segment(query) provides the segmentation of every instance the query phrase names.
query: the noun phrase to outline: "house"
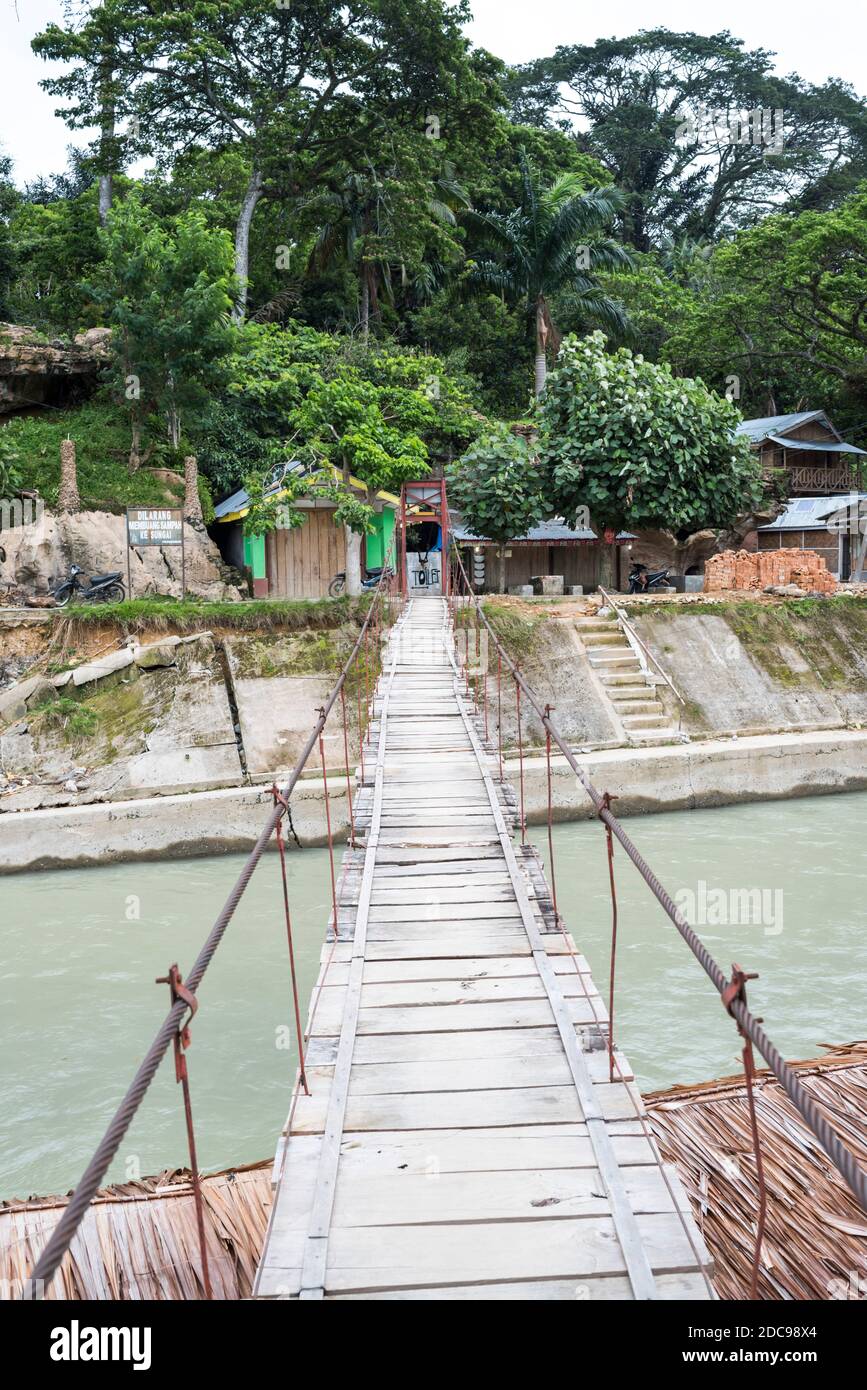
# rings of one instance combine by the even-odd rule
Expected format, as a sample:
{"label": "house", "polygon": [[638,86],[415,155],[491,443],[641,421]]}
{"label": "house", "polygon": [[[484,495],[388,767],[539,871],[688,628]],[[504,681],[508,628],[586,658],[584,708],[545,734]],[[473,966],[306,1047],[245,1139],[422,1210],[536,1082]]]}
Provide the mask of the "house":
{"label": "house", "polygon": [[[346,558],[344,528],[335,523],[336,502],[313,495],[294,499],[291,507],[307,514],[303,526],[277,529],[265,535],[245,535],[243,522],[250,509],[251,498],[246,489],[241,489],[215,506],[214,538],[225,561],[251,576],[254,598],[318,599],[327,595],[332,577],[345,570]],[[380,492],[370,499],[375,509],[373,533],[365,537],[362,547],[361,566],[371,569],[382,565],[392,542],[399,497],[386,492]],[[304,472],[304,464],[294,461],[278,468],[266,493],[280,497],[282,480],[290,473]],[[350,476],[350,486],[368,496],[365,484]],[[339,480],[343,476],[335,469],[335,475]]]}
{"label": "house", "polygon": [[768,478],[774,470],[784,469],[788,475],[785,490],[788,496],[824,496],[846,493],[861,487],[861,473],[867,471],[861,463],[867,452],[845,441],[823,410],[804,412],[745,420],[736,428],[736,435],[745,436],[759,453],[764,474]]}
{"label": "house", "polygon": [[782,513],[745,537],[743,547],[749,551],[796,548],[813,550],[825,558],[829,572],[842,581],[849,579],[858,568],[862,536],[858,533],[865,514],[865,495],[858,490],[867,478],[867,452],[844,440],[824,411],[818,410],[743,421],[735,433],[747,437],[760,456],[764,476],[769,478],[775,470],[784,470],[787,503]]}
{"label": "house", "polygon": [[[529,584],[533,577],[543,575],[562,575],[565,593],[573,586],[582,586],[587,590],[595,588],[599,581],[601,541],[592,529],[570,527],[561,517],[542,523],[528,531],[525,536],[509,542],[506,548],[506,589]],[[458,520],[452,525],[452,535],[457,544],[472,549],[472,568],[467,567],[477,586],[496,590],[498,581],[498,543],[473,534]],[[620,588],[627,576],[620,558],[624,548],[629,551],[636,536],[628,532],[619,532],[615,539],[616,546],[614,587]]]}

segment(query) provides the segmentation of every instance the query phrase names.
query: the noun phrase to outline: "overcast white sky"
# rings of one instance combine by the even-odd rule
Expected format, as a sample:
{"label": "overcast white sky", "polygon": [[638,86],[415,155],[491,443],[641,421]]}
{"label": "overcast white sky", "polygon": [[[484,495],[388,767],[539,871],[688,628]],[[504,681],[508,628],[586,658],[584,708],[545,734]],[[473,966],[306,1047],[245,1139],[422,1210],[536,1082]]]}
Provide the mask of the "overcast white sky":
{"label": "overcast white sky", "polygon": [[[514,64],[550,53],[558,44],[591,43],[600,37],[624,36],[644,28],[659,27],[710,34],[727,27],[751,48],[765,47],[778,53],[777,70],[783,75],[795,71],[816,83],[834,75],[852,83],[858,92],[865,92],[864,56],[867,51],[867,7],[847,0],[727,0],[719,5],[697,5],[695,0],[615,0],[590,14],[575,0],[473,0],[474,19],[467,32],[474,41]],[[64,170],[68,142],[85,143],[85,134],[71,131],[53,114],[54,101],[37,86],[49,67],[30,53],[30,38],[50,21],[62,18],[59,0],[0,0],[0,147],[14,158],[16,182]]]}

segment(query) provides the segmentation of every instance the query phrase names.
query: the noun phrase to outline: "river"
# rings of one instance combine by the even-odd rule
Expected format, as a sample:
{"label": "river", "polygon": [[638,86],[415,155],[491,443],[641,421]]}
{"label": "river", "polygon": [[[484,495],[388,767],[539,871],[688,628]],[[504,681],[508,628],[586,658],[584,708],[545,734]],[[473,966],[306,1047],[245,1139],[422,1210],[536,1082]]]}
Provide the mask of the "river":
{"label": "river", "polygon": [[[0,881],[0,1043],[3,1061],[0,1095],[0,1198],[64,1192],[74,1185],[165,1012],[168,987],[154,983],[174,960],[187,970],[239,871],[239,856],[9,876]],[[626,827],[671,893],[682,891],[700,934],[726,971],[734,960],[761,976],[750,988],[750,1001],[785,1056],[805,1057],[819,1054],[821,1045],[867,1037],[867,974],[862,960],[867,924],[867,867],[862,845],[867,793],[631,818]],[[187,1057],[201,1166],[212,1170],[271,1156],[286,1113],[296,1057],[285,1045],[291,1018],[288,965],[277,856],[269,855],[258,869],[205,979]],[[644,1090],[721,1076],[739,1069],[737,1032],[700,967],[620,850],[615,865],[620,909],[615,1032]],[[603,831],[598,822],[555,827],[555,865],[560,906],[603,991],[607,990],[611,914]],[[115,1182],[187,1163],[180,1093],[170,1058],[164,1062],[109,1174]],[[305,850],[288,857],[294,929],[304,1008],[316,973],[330,894],[327,850]],[[545,832],[531,832],[547,853]]]}

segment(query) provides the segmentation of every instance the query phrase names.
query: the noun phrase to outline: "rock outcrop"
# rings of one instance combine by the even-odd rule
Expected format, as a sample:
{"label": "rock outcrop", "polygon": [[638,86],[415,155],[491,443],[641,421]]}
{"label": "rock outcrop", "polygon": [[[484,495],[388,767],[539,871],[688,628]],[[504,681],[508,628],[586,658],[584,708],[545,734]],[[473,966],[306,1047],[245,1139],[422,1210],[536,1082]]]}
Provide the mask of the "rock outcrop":
{"label": "rock outcrop", "polygon": [[[87,575],[119,570],[126,585],[126,525],[124,516],[95,511],[61,514],[45,511],[31,524],[4,531],[5,561],[0,562],[0,588],[11,586],[38,594],[47,592],[53,580],[66,574],[71,563],[79,564]],[[186,525],[185,534],[186,593],[212,601],[240,599],[239,589],[228,581],[232,573],[225,566],[216,546],[203,530]],[[153,595],[179,597],[181,593],[181,551],[179,547],[152,548],[131,552],[132,597]]]}
{"label": "rock outcrop", "polygon": [[90,392],[96,383],[100,367],[106,360],[110,329],[93,329],[77,336],[73,343],[45,339],[34,328],[0,322],[0,416],[45,405],[63,406]]}

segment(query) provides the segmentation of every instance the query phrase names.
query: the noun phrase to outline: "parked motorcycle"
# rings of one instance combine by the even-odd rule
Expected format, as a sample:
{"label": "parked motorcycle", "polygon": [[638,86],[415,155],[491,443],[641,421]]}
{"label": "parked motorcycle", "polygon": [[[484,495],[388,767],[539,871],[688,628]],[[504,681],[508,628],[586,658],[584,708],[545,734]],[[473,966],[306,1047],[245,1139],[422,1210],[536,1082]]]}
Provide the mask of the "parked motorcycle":
{"label": "parked motorcycle", "polygon": [[669,569],[651,573],[644,564],[635,561],[629,575],[629,594],[639,594],[669,586]]}
{"label": "parked motorcycle", "polygon": [[125,586],[122,581],[122,572],[111,572],[93,575],[88,579],[79,565],[71,564],[67,577],[55,584],[50,590],[57,606],[64,607],[74,598],[84,602],[120,602],[126,598]]}
{"label": "parked motorcycle", "polygon": [[[346,577],[345,572],[338,572],[330,582],[328,592],[330,597],[336,597],[343,593],[346,583]],[[367,576],[362,582],[362,590],[370,590],[377,587],[383,572],[381,567],[367,570]],[[393,578],[394,572],[390,568],[387,572],[387,578]]]}

